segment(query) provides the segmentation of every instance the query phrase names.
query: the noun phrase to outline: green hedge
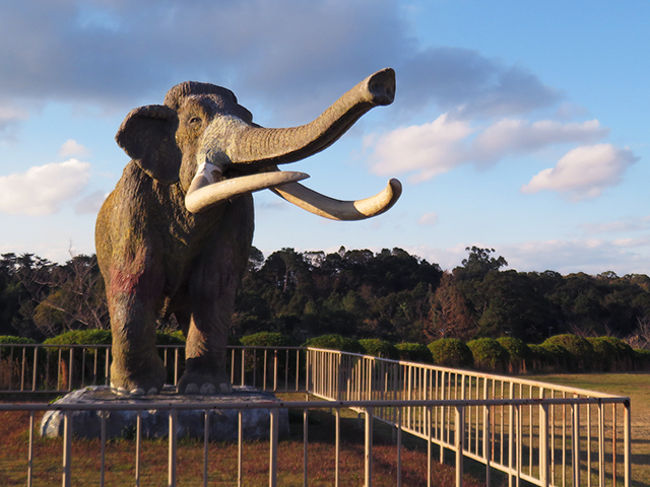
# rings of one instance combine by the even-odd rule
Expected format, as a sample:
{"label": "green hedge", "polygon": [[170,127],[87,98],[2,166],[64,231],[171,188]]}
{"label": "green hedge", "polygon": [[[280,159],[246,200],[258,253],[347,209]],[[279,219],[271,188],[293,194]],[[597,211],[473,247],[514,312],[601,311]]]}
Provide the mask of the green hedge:
{"label": "green hedge", "polygon": [[584,370],[591,370],[594,366],[594,360],[595,356],[593,347],[588,340],[573,334],[561,334],[547,338],[542,344],[542,346],[549,347],[556,353],[560,352],[553,347],[560,347],[566,351],[568,355],[564,364],[568,372]]}
{"label": "green hedge", "polygon": [[464,342],[456,338],[442,338],[428,344],[428,346],[435,364],[452,367],[470,367],[473,362],[473,357],[471,351]]}
{"label": "green hedge", "polygon": [[466,344],[472,353],[474,367],[481,370],[494,371],[501,371],[505,370],[508,359],[508,353],[495,338],[484,337],[471,340]]}
{"label": "green hedge", "polygon": [[376,357],[396,360],[398,357],[398,352],[394,345],[387,341],[374,338],[369,338],[365,339],[359,339],[358,341],[364,351],[364,354]]}
{"label": "green hedge", "polygon": [[529,346],[521,339],[513,337],[502,337],[497,338],[497,342],[504,348],[508,355],[507,370],[511,373],[527,373],[527,364],[531,358],[531,352]]}
{"label": "green hedge", "polygon": [[284,335],[278,332],[261,331],[261,332],[256,333],[244,336],[240,339],[241,345],[252,347],[279,347],[291,345],[290,339]]}
{"label": "green hedge", "polygon": [[395,344],[399,359],[401,360],[424,363],[430,363],[433,361],[431,353],[428,347],[420,343],[406,342]]}
{"label": "green hedge", "polygon": [[614,364],[616,360],[616,349],[610,342],[602,337],[589,337],[587,339],[592,346],[594,359],[592,368],[594,370],[607,371],[614,370],[615,368]]}
{"label": "green hedge", "polygon": [[308,339],[304,344],[304,346],[309,347],[329,349],[343,351],[353,353],[359,353],[363,354],[364,350],[358,340],[342,336],[338,334],[327,334]]}
{"label": "green hedge", "polygon": [[[37,343],[33,339],[29,338],[10,335],[0,335],[0,345],[6,344],[9,345],[33,344]],[[11,356],[11,352],[9,347],[0,347],[0,359],[4,359]],[[14,358],[17,352],[14,349]],[[32,352],[29,350],[30,357]]]}
{"label": "green hedge", "polygon": [[156,345],[184,345],[186,340],[181,330],[175,330],[177,331],[170,332],[156,331]]}
{"label": "green hedge", "polygon": [[45,340],[42,344],[53,345],[68,345],[72,344],[79,345],[107,345],[111,344],[111,334],[109,330],[89,329],[85,329],[83,330],[71,330]]}
{"label": "green hedge", "polygon": [[636,369],[645,371],[650,369],[650,350],[640,349],[634,349]]}

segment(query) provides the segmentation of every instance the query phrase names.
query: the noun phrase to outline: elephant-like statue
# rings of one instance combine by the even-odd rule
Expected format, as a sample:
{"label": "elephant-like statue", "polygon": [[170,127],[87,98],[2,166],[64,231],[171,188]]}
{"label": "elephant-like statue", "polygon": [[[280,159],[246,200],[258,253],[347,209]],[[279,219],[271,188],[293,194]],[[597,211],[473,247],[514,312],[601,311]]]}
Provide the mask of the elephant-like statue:
{"label": "elephant-like statue", "polygon": [[297,182],[309,176],[300,172],[279,171],[277,165],[297,161],[320,151],[336,141],[355,121],[374,106],[391,104],[395,95],[395,73],[389,67],[370,76],[342,96],[313,122],[293,128],[267,129],[253,123],[251,113],[239,104],[230,90],[207,83],[183,82],[168,90],[163,105],[149,105],[132,110],[121,124],[115,140],[132,159],[98,214],[96,226],[96,248],[99,266],[105,283],[112,333],[111,387],[120,392],[134,394],[153,393],[161,389],[166,373],[155,347],[155,323],[174,313],[186,336],[186,365],[177,390],[184,393],[229,392],[230,386],[226,370],[226,345],[237,289],[248,260],[254,225],[252,192],[267,188],[293,204],[324,217],[343,220],[363,219],[385,212],[399,197],[402,185],[394,178],[383,191],[373,197],[356,201],[340,201],[318,194]]}

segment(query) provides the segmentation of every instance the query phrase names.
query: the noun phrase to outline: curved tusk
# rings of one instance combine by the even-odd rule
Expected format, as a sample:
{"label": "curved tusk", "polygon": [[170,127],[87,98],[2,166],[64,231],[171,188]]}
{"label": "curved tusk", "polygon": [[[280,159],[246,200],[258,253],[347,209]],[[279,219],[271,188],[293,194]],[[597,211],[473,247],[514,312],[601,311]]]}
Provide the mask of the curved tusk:
{"label": "curved tusk", "polygon": [[291,184],[309,177],[307,173],[288,171],[279,171],[275,172],[269,172],[237,177],[216,182],[195,188],[191,188],[185,196],[185,205],[188,211],[192,213],[197,213],[217,203],[241,194],[252,192],[273,187],[278,185]]}
{"label": "curved tusk", "polygon": [[385,189],[375,195],[365,199],[353,201],[343,201],[327,197],[300,184],[295,182],[272,188],[271,191],[291,203],[316,215],[335,220],[361,220],[381,214],[393,206],[400,196],[402,191],[401,183],[396,179],[391,179]]}

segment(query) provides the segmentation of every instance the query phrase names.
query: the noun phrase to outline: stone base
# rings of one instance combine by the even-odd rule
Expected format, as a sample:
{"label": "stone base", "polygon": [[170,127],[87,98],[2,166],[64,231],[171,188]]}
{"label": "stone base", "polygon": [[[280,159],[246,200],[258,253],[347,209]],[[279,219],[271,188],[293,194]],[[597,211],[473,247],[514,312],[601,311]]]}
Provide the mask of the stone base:
{"label": "stone base", "polygon": [[[216,403],[241,402],[265,402],[277,400],[272,393],[258,391],[248,387],[233,387],[233,393],[208,395],[192,394],[177,394],[173,386],[165,386],[160,394],[141,396],[127,396],[115,394],[109,386],[93,386],[73,391],[54,403],[83,405],[122,404],[126,405],[155,403],[178,404],[190,402],[204,402],[207,408]],[[72,434],[77,437],[88,438],[99,438],[101,429],[100,415],[104,413],[106,420],[106,439],[121,437],[135,439],[137,411],[129,410],[115,410],[102,412],[95,410],[70,411]],[[209,441],[237,441],[238,423],[238,411],[230,409],[208,410],[209,422]],[[256,439],[269,439],[270,415],[268,409],[242,409],[243,438],[247,440]],[[204,438],[204,409],[178,409],[177,414],[176,431],[177,437]],[[163,438],[168,436],[169,428],[169,410],[142,409],[141,433],[143,438]],[[43,417],[40,428],[41,437],[63,437],[63,413],[59,411],[48,411]],[[279,409],[279,437],[289,436],[288,409]]]}

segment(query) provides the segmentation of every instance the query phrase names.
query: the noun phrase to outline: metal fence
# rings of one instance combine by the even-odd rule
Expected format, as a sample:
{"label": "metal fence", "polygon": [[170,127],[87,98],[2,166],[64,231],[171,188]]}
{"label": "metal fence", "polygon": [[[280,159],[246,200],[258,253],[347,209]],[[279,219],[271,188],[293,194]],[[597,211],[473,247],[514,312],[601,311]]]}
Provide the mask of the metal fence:
{"label": "metal fence", "polygon": [[[251,404],[235,403],[212,405],[207,409],[243,409],[262,407],[270,409],[269,485],[277,485],[277,412],[279,408],[303,410],[304,447],[303,485],[308,485],[307,458],[307,416],[310,410],[326,407],[335,412],[335,485],[339,485],[340,410],[348,407],[364,415],[364,479],[366,487],[372,485],[373,419],[388,424],[396,433],[397,486],[402,485],[401,472],[402,433],[406,432],[426,440],[428,485],[431,485],[431,464],[435,445],[437,458],[442,462],[446,452],[453,452],[456,468],[456,485],[462,485],[464,458],[485,464],[485,477],[488,487],[495,472],[500,471],[507,476],[509,487],[525,482],[542,486],[629,486],[631,473],[630,440],[630,403],[628,398],[516,378],[312,348],[231,347],[229,364],[232,383],[277,391],[304,391],[324,401]],[[2,386],[8,391],[64,391],[79,384],[107,383],[110,353],[106,346],[71,346],[13,345],[0,348]],[[178,409],[206,409],[206,403],[176,405],[148,403],[144,406],[130,405],[126,409],[160,409],[169,411],[170,424],[168,469],[169,485],[176,485],[176,444],[174,422]],[[0,411],[30,411],[29,448],[27,455],[27,484],[32,485],[34,412],[49,410],[94,409],[89,406],[34,404],[0,404]],[[182,348],[174,346],[162,346],[160,352],[174,383],[182,372]],[[70,485],[70,425],[66,422],[62,453],[63,485]],[[140,431],[136,433],[135,480],[139,486]],[[241,446],[243,441],[240,427],[237,485],[241,485]],[[105,437],[101,443],[102,464],[99,481],[103,485]],[[204,449],[204,486],[207,482],[207,434]]]}
{"label": "metal fence", "polygon": [[[504,472],[511,487],[523,480],[539,486],[592,485],[630,485],[630,402],[628,398],[512,377],[392,360],[336,351],[310,348],[307,357],[308,368],[307,391],[320,398],[335,401],[387,401],[387,406],[374,408],[373,415],[377,419],[438,445],[441,462],[446,449],[455,452],[457,465],[463,456],[485,464],[488,485],[492,468]],[[391,403],[406,400],[426,403],[406,406],[401,414]],[[435,405],[427,401],[442,401]]]}
{"label": "metal fence", "polygon": [[[11,393],[32,392],[55,393],[63,393],[89,385],[110,385],[110,345],[53,345],[31,344],[0,344],[0,392]],[[229,346],[227,363],[232,385],[250,386],[264,390],[284,392],[297,391],[304,387],[305,361],[306,350],[300,347],[257,347]],[[158,345],[157,349],[167,372],[166,383],[176,385],[184,369],[184,345]]]}

